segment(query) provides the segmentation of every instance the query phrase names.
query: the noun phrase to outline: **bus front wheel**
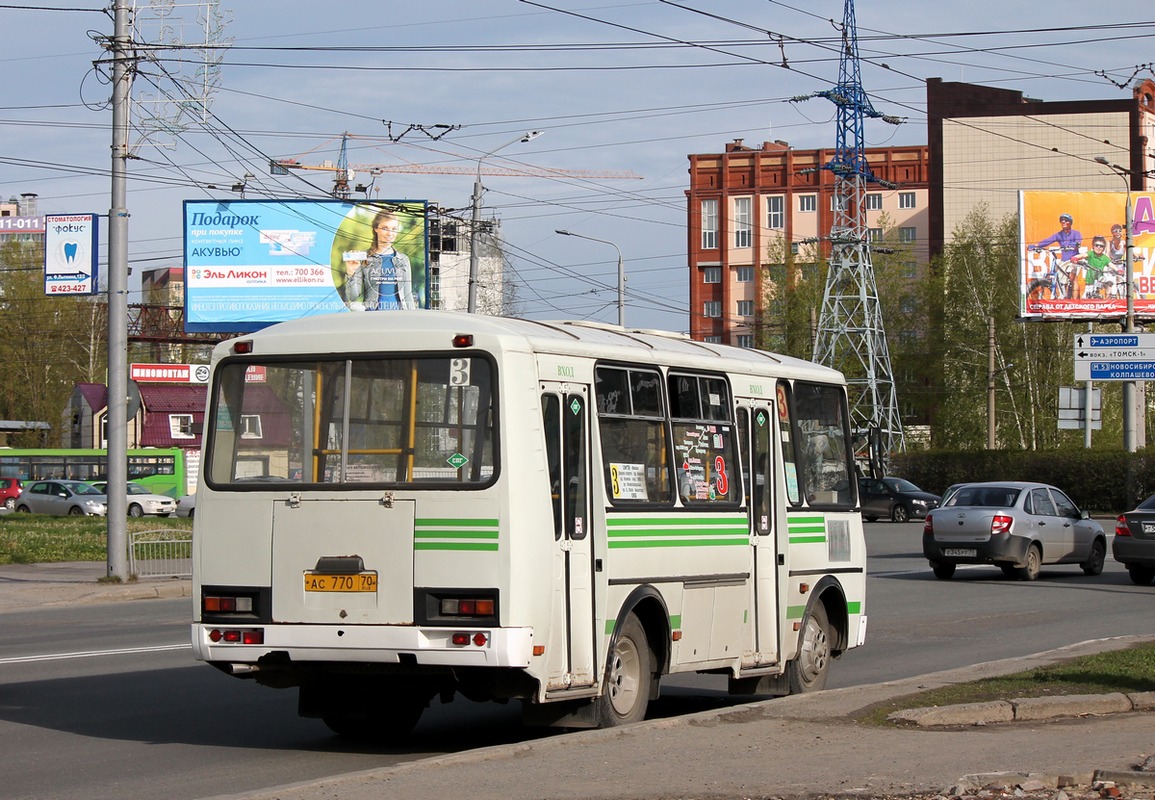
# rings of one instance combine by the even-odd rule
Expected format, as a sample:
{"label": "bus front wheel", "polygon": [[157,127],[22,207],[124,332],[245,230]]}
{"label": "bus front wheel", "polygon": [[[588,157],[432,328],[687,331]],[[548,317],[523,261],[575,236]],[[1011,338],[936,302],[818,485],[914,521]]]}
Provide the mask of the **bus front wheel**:
{"label": "bus front wheel", "polygon": [[645,717],[651,691],[653,677],[652,654],[645,631],[637,616],[631,613],[626,617],[620,630],[615,638],[606,671],[603,695],[599,700],[599,712],[598,716],[600,727],[611,727],[642,721]]}
{"label": "bus front wheel", "polygon": [[787,671],[791,695],[821,690],[825,687],[833,654],[831,643],[832,636],[828,617],[823,604],[816,601],[803,620],[799,651],[796,657],[787,664]]}

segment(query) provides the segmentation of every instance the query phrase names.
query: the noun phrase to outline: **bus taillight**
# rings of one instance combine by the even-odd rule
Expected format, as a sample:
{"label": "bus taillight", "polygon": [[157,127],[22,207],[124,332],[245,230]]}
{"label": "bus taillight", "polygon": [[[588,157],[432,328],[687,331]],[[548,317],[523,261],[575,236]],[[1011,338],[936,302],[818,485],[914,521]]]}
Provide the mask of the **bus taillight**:
{"label": "bus taillight", "polygon": [[263,629],[211,629],[208,634],[208,638],[214,643],[253,645],[263,645]]}

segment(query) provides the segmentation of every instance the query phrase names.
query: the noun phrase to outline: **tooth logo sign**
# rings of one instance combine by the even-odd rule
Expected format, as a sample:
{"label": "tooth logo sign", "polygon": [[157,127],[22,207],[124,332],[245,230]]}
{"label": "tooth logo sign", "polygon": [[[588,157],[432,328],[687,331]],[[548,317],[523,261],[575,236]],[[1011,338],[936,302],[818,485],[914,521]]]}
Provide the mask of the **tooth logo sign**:
{"label": "tooth logo sign", "polygon": [[66,263],[71,263],[75,262],[77,253],[79,246],[77,242],[66,242],[62,245]]}

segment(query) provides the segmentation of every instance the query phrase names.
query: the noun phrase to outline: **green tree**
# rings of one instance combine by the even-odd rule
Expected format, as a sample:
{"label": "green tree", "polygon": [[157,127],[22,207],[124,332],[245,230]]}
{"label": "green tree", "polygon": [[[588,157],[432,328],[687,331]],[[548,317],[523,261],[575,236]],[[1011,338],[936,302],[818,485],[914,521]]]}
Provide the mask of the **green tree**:
{"label": "green tree", "polygon": [[801,244],[797,253],[783,237],[779,236],[771,239],[766,249],[765,260],[760,268],[760,284],[761,302],[755,324],[755,343],[758,348],[806,359],[812,358],[814,333],[823,298],[825,274],[825,261],[818,247],[812,244]]}
{"label": "green tree", "polygon": [[11,420],[48,422],[52,427],[49,433],[27,433],[10,437],[11,444],[21,446],[51,446],[59,443],[61,415],[76,382],[104,382],[107,362],[107,327],[106,304],[90,297],[67,296],[53,297],[44,295],[43,248],[9,241],[0,248],[0,368],[4,377],[0,384],[0,417]]}

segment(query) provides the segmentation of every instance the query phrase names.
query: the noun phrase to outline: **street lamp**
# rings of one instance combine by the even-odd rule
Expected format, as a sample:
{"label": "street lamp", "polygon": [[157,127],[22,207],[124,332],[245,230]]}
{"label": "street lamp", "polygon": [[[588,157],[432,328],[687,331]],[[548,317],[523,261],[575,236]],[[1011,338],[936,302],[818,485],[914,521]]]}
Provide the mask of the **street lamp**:
{"label": "street lamp", "polygon": [[472,222],[470,240],[470,251],[467,312],[476,314],[480,237],[480,215],[483,187],[481,181],[482,162],[499,151],[513,144],[529,142],[541,135],[543,131],[530,131],[484,154],[477,159],[477,169],[472,198]]}
{"label": "street lamp", "polygon": [[[1103,156],[1096,156],[1093,160],[1097,163],[1108,167],[1124,180],[1126,188],[1125,229],[1125,262],[1126,314],[1124,332],[1131,333],[1135,331],[1132,238],[1133,222],[1131,188],[1132,171],[1111,162]],[[1123,382],[1123,421],[1124,447],[1127,452],[1135,452],[1137,448],[1137,424],[1136,381]]]}
{"label": "street lamp", "polygon": [[618,261],[617,274],[618,280],[617,293],[618,325],[625,328],[625,277],[623,257],[620,249],[614,242],[585,235],[566,230],[554,230],[557,234],[590,240],[612,246],[617,253]]}

